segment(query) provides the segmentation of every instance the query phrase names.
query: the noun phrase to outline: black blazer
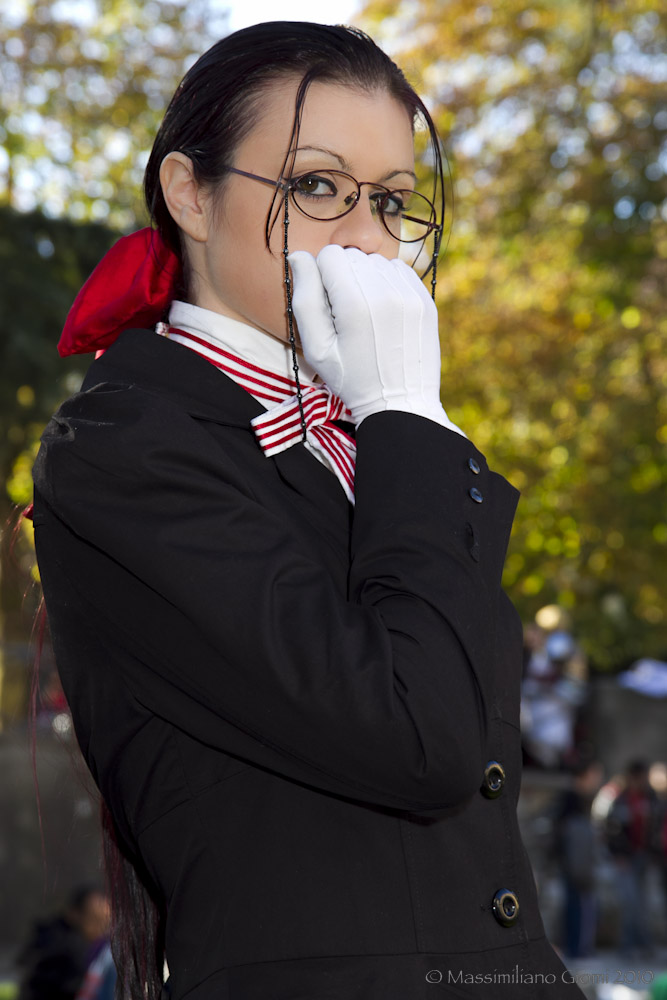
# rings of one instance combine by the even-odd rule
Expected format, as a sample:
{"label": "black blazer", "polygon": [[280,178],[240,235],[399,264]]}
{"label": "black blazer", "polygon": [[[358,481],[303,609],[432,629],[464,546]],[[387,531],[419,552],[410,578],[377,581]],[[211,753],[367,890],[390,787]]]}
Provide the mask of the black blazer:
{"label": "black blazer", "polygon": [[82,750],[128,848],[140,856],[167,903],[167,953],[175,1000],[415,1000],[436,996],[545,997],[581,995],[544,938],[531,871],[518,831],[515,809],[520,779],[519,700],[522,627],[499,582],[517,494],[464,437],[416,415],[389,411],[366,418],[357,432],[356,508],[352,509],[335,477],[300,444],[269,460],[260,451],[248,422],[264,408],[252,396],[187,348],[146,331],[127,331],[89,370],[82,391],[65,403],[47,427],[35,468],[36,546],[56,656]]}

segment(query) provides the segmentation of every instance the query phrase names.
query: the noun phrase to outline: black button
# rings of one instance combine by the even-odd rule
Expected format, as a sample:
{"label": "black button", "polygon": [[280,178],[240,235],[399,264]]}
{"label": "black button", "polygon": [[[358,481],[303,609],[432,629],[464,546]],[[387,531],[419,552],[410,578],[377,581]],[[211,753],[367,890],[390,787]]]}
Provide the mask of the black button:
{"label": "black button", "polygon": [[493,913],[497,921],[504,926],[510,926],[514,924],[518,918],[519,908],[518,898],[510,889],[502,888],[497,891],[493,897],[492,906]]}
{"label": "black button", "polygon": [[500,795],[505,782],[505,770],[498,761],[492,760],[487,763],[485,768],[483,782],[481,788],[482,793],[488,798],[493,799]]}
{"label": "black button", "polygon": [[477,503],[483,503],[483,496],[479,489],[472,487],[469,491],[469,496]]}
{"label": "black button", "polygon": [[471,457],[468,461],[468,466],[471,471],[476,475],[480,473],[480,465],[475,459]]}

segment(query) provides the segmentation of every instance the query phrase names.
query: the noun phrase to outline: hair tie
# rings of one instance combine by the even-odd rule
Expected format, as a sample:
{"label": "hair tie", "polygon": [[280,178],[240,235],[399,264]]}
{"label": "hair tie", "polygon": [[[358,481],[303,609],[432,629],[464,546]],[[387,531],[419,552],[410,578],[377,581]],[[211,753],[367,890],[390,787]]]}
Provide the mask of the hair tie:
{"label": "hair tie", "polygon": [[181,274],[181,263],[176,255],[165,243],[157,231],[147,227],[118,240],[99,263],[79,292],[68,314],[58,346],[60,356],[105,350],[123,330],[131,328],[151,328],[164,317],[172,300]]}

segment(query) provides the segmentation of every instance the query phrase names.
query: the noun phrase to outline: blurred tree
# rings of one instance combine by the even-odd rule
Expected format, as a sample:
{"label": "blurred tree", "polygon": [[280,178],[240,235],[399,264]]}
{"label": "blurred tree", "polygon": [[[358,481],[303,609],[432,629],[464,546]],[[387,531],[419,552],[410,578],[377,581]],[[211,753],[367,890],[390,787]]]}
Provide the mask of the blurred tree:
{"label": "blurred tree", "polygon": [[38,212],[20,213],[6,206],[0,206],[0,316],[4,317],[0,347],[0,524],[7,529],[3,533],[0,564],[0,635],[4,644],[0,649],[0,714],[10,715],[24,707],[27,695],[25,661],[20,641],[25,640],[35,601],[24,602],[23,594],[29,584],[32,558],[30,522],[24,522],[24,530],[12,548],[12,527],[16,521],[13,504],[24,506],[31,498],[31,463],[42,427],[63,398],[77,390],[90,359],[86,357],[60,359],[56,348],[59,332],[76,293],[118,234],[101,224],[49,218]]}
{"label": "blurred tree", "polygon": [[667,506],[664,499],[667,480],[667,190],[665,25],[659,0],[549,0],[476,3],[465,0],[371,0],[361,22],[394,55],[427,96],[452,159],[454,224],[440,272],[439,296],[444,364],[443,397],[449,413],[523,492],[506,569],[506,585],[526,621],[543,605],[555,601],[570,609],[575,628],[597,667],[612,668],[644,654],[667,658]]}
{"label": "blurred tree", "polygon": [[41,207],[49,215],[104,221],[119,229],[131,227],[143,214],[140,192],[143,169],[159,121],[176,86],[191,62],[226,31],[226,13],[210,0],[148,0],[16,0],[4,4],[0,24],[0,185],[0,198],[21,211]]}
{"label": "blurred tree", "polygon": [[24,643],[29,626],[31,602],[21,611],[32,562],[27,523],[10,557],[12,504],[24,505],[30,497],[30,466],[41,428],[60,401],[77,388],[90,358],[60,360],[55,347],[68,309],[88,275],[118,235],[147,222],[140,195],[143,166],[168,100],[191,62],[226,31],[226,16],[219,0],[150,0],[146,3],[135,0],[0,0],[0,314],[5,322],[0,347],[0,523],[4,528],[0,553],[0,727],[3,713],[19,711],[27,696]]}

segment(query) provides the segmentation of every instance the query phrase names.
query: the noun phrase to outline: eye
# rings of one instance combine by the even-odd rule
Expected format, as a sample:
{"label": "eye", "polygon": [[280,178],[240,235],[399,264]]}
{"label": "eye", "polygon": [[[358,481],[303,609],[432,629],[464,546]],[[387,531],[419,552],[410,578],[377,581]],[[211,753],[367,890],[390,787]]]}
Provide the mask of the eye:
{"label": "eye", "polygon": [[[382,206],[383,215],[390,217],[397,217],[401,215],[405,209],[405,205],[402,192],[398,191],[386,193]],[[380,192],[376,195],[371,196],[377,203],[382,200],[384,194]]]}
{"label": "eye", "polygon": [[338,192],[332,177],[322,174],[311,173],[298,178],[294,184],[293,189],[294,193],[300,197],[313,198],[328,198],[335,197]]}

